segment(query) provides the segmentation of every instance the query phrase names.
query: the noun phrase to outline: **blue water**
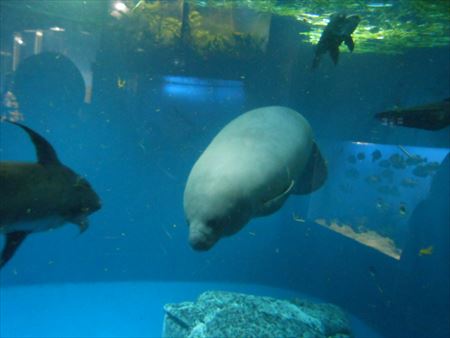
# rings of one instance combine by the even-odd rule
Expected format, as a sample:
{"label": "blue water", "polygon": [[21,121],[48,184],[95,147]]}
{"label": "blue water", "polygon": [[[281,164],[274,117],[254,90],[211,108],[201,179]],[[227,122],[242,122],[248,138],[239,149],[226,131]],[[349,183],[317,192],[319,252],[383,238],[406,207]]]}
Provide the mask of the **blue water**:
{"label": "blue water", "polygon": [[[69,337],[87,338],[102,337],[161,337],[164,314],[163,305],[167,303],[175,303],[185,301],[193,301],[203,292],[210,290],[218,290],[247,293],[284,299],[300,298],[320,301],[291,290],[272,288],[260,285],[230,284],[218,283],[135,282],[131,283],[60,284],[1,288],[0,293],[1,299],[0,336],[9,338],[22,337],[64,338]],[[381,338],[381,336],[354,316],[350,316],[355,338]]]}
{"label": "blue water", "polygon": [[[309,70],[315,47],[300,40],[299,27],[284,17],[273,17],[268,31],[271,35],[264,58],[248,63],[202,59],[191,64],[180,51],[158,54],[160,50],[124,55],[127,39],[114,40],[115,27],[80,26],[79,18],[100,20],[112,3],[108,1],[82,2],[96,6],[73,20],[71,8],[60,11],[69,1],[27,1],[4,0],[0,2],[0,36],[1,40],[0,84],[2,99],[14,85],[14,65],[40,53],[36,29],[44,33],[40,52],[56,52],[69,58],[77,73],[56,81],[52,71],[26,72],[22,84],[29,92],[21,121],[51,142],[62,162],[89,181],[102,200],[102,209],[89,216],[90,226],[82,235],[72,223],[59,229],[30,235],[7,265],[0,272],[0,337],[156,337],[161,334],[164,303],[195,300],[202,291],[220,289],[285,298],[296,296],[334,303],[351,315],[355,337],[418,338],[449,338],[450,330],[448,178],[442,171],[437,191],[429,194],[434,176],[416,177],[412,167],[387,171],[377,163],[397,154],[406,157],[405,151],[441,163],[450,150],[449,128],[436,131],[383,125],[373,117],[376,112],[439,101],[450,96],[450,51],[448,46],[432,48],[408,48],[401,54],[357,53],[342,53],[336,67],[326,55],[315,72]],[[308,120],[329,169],[325,185],[314,194],[290,197],[281,209],[272,215],[252,220],[239,233],[219,241],[211,251],[198,253],[188,245],[188,229],[183,208],[183,191],[192,166],[211,140],[226,124],[248,110],[269,105],[282,105],[295,109]],[[372,230],[390,236],[405,253],[400,262],[316,224],[319,219],[349,224],[356,229]],[[36,161],[35,149],[25,133],[12,124],[0,123],[0,161]],[[75,108],[64,101],[74,97],[69,87],[78,79],[84,83],[87,95]],[[374,150],[381,150],[382,158],[376,162],[370,157]],[[371,14],[385,7],[382,3],[372,3]],[[362,153],[365,157],[350,164],[348,157]],[[404,179],[416,182],[412,188],[401,184]],[[3,103],[1,114],[13,117]],[[43,109],[41,98],[52,98]],[[431,248],[430,254],[420,255],[421,250]],[[0,249],[4,244],[4,236],[0,236]],[[54,108],[54,101],[64,106]]]}

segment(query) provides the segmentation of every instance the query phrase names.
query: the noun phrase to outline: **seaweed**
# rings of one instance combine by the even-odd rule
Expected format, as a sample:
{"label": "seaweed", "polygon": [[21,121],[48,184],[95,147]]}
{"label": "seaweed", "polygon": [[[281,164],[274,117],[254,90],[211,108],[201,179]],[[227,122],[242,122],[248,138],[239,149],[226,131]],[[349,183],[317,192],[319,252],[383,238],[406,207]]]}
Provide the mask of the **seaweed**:
{"label": "seaweed", "polygon": [[[127,46],[122,46],[130,52],[164,49],[171,51],[175,48],[185,48],[191,53],[204,59],[212,57],[227,57],[233,59],[251,59],[263,55],[268,38],[255,31],[246,31],[239,27],[234,16],[240,10],[248,10],[255,13],[254,20],[260,20],[258,14],[264,14],[285,17],[293,17],[307,26],[307,31],[299,31],[298,43],[317,44],[331,14],[338,11],[359,14],[363,19],[353,34],[357,46],[354,53],[379,53],[392,54],[401,53],[410,48],[427,48],[448,46],[450,42],[450,4],[446,1],[431,2],[424,0],[407,0],[370,2],[359,0],[312,0],[308,1],[246,0],[179,0],[177,1],[156,1],[148,2],[142,1],[129,13],[115,23],[114,28],[118,30],[115,34],[123,39],[126,35]],[[343,47],[342,52],[348,52]]]}

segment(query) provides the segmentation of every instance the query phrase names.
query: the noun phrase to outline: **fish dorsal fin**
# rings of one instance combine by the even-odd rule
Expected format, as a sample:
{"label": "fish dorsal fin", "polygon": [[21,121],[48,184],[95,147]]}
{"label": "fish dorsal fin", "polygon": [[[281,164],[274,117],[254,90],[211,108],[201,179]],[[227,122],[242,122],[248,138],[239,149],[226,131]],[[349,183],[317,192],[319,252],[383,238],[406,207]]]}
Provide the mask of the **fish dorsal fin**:
{"label": "fish dorsal fin", "polygon": [[43,165],[58,164],[62,164],[59,160],[55,151],[48,141],[40,135],[31,129],[19,123],[11,121],[7,121],[20,127],[27,132],[35,147],[38,163]]}
{"label": "fish dorsal fin", "polygon": [[327,166],[325,161],[322,156],[318,147],[314,141],[313,145],[311,150],[310,157],[301,175],[298,179],[296,184],[292,192],[294,194],[308,194],[318,189],[323,185],[326,180],[327,176]]}
{"label": "fish dorsal fin", "polygon": [[18,232],[14,232],[8,233],[6,235],[6,239],[3,250],[2,250],[0,258],[0,269],[11,259],[18,248],[25,239],[29,233],[30,232],[20,231],[16,231]]}

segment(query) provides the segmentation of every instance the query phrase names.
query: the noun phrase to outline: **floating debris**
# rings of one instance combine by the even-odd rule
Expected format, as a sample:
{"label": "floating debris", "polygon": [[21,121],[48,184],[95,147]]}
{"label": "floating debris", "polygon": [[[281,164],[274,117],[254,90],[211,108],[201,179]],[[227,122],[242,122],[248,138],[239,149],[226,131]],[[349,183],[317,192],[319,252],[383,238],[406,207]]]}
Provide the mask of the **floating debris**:
{"label": "floating debris", "polygon": [[305,219],[300,217],[300,216],[295,213],[293,213],[292,216],[293,220],[297,222],[304,223],[305,223]]}
{"label": "floating debris", "polygon": [[382,287],[379,284],[377,280],[377,272],[374,266],[369,266],[368,270],[371,277],[375,283],[376,286],[378,290],[381,294],[385,292],[384,291]]}
{"label": "floating debris", "polygon": [[126,80],[125,80],[120,77],[118,77],[117,80],[117,86],[119,89],[123,89],[124,88],[126,84]]}
{"label": "floating debris", "polygon": [[405,216],[407,212],[406,205],[405,203],[400,203],[399,210],[399,212],[401,216]]}
{"label": "floating debris", "polygon": [[390,205],[383,200],[384,199],[378,198],[376,204],[376,208],[380,211],[385,212],[389,210],[390,209]]}
{"label": "floating debris", "polygon": [[374,162],[378,160],[382,157],[382,155],[381,151],[377,149],[378,150],[373,151],[372,154],[372,162]]}
{"label": "floating debris", "polygon": [[419,256],[430,255],[433,253],[433,246],[430,246],[426,248],[422,248],[420,249],[418,254]]}

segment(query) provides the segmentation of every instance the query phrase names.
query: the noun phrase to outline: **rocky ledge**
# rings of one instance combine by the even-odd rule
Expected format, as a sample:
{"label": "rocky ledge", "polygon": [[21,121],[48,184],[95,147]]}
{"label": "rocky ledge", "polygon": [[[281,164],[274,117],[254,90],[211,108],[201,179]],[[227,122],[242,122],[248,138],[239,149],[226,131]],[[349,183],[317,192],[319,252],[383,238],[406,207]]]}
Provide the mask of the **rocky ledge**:
{"label": "rocky ledge", "polygon": [[329,304],[318,304],[297,299],[291,300],[284,300],[238,293],[218,291],[209,291],[201,294],[196,302],[184,302],[176,304],[168,304],[164,306],[165,314],[163,332],[163,337],[167,338],[184,337],[195,338],[244,337],[267,338],[292,337],[315,338],[343,338],[352,337],[349,320],[343,311],[335,305]]}

